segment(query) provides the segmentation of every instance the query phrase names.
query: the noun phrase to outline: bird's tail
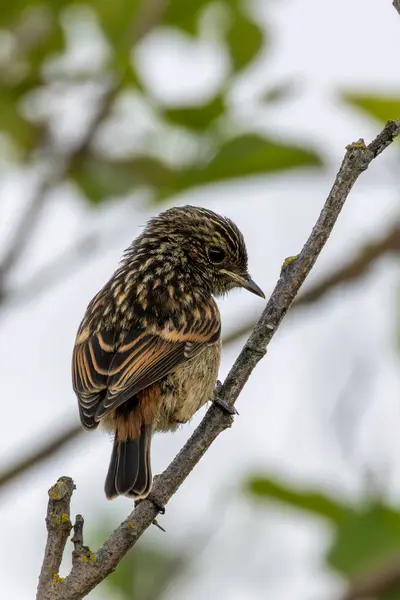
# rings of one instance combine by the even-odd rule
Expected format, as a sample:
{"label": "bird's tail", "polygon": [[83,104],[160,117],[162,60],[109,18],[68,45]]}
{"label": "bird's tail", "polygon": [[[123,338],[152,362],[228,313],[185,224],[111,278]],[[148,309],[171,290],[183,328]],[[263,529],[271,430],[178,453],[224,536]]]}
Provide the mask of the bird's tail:
{"label": "bird's tail", "polygon": [[142,425],[140,432],[140,436],[134,439],[119,440],[118,429],[115,435],[114,443],[108,472],[105,483],[105,494],[108,499],[112,499],[119,495],[123,495],[137,499],[146,497],[150,492],[152,485],[152,477],[150,459],[151,429],[150,425]]}

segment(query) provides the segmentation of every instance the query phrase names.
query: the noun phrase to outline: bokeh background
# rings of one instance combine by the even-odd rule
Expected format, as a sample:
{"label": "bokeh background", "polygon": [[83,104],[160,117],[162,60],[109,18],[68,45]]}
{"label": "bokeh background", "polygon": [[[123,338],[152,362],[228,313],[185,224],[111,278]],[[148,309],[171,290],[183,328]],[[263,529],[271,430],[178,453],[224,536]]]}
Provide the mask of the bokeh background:
{"label": "bokeh background", "polygon": [[[0,462],[0,591],[3,598],[33,599],[44,548],[47,490],[61,474],[72,476],[77,486],[71,511],[85,514],[86,542],[94,549],[132,509],[129,499],[106,502],[102,488],[112,442],[102,432],[81,433],[70,378],[70,358],[76,330],[87,303],[113,271],[123,251],[150,216],[171,205],[191,203],[205,206],[234,218],[248,242],[251,275],[269,295],[285,257],[298,253],[319,213],[348,144],[362,137],[370,141],[388,118],[400,118],[400,17],[389,1],[245,0],[12,0],[0,9],[0,353],[1,377]],[[167,507],[161,520],[167,534],[152,527],[109,579],[90,594],[90,599],[147,600],[222,598],[229,600],[340,600],[360,597],[353,581],[400,568],[400,384],[399,355],[400,149],[396,143],[373,163],[354,188],[330,240],[302,293],[239,399],[234,427],[222,434]],[[225,346],[220,378],[224,378],[264,305],[261,300],[238,290],[221,302]],[[164,470],[201,418],[203,411],[177,434],[157,436],[153,444],[154,472]],[[393,584],[387,592],[368,596],[385,600],[400,599],[400,591]],[[69,572],[70,542],[61,575]]]}

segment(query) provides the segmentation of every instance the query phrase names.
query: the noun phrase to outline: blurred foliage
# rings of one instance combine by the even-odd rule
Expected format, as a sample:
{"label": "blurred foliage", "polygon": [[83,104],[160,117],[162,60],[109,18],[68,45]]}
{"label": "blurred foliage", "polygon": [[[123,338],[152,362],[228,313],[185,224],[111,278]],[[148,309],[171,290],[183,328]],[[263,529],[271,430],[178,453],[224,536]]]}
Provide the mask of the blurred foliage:
{"label": "blurred foliage", "polygon": [[327,519],[333,528],[333,541],[326,557],[327,563],[345,576],[352,576],[376,569],[392,559],[398,557],[400,545],[400,512],[373,497],[365,498],[357,505],[347,505],[333,496],[312,490],[299,490],[294,487],[285,485],[262,475],[257,475],[248,479],[245,485],[246,490],[253,498],[263,502],[274,502]]}
{"label": "blurred foliage", "polygon": [[336,523],[341,522],[347,509],[337,501],[319,492],[313,491],[302,491],[287,487],[272,479],[254,476],[248,483],[248,489],[254,497],[263,499],[268,498],[311,512],[319,516],[327,518]]}
{"label": "blurred foliage", "polygon": [[369,116],[380,121],[380,122],[385,123],[389,120],[395,120],[399,118],[400,114],[400,96],[387,96],[373,93],[369,94],[352,93],[346,92],[341,96],[344,101],[354,107],[360,109]]}
{"label": "blurred foliage", "polygon": [[158,159],[146,155],[133,157],[126,161],[111,162],[101,158],[91,157],[83,161],[78,169],[71,172],[74,178],[92,202],[100,202],[110,197],[122,194],[129,189],[143,187],[153,190],[155,197],[160,200],[170,195],[189,189],[194,186],[227,180],[248,175],[265,174],[303,165],[321,165],[318,157],[311,152],[300,148],[271,141],[252,134],[247,134],[226,142],[208,162],[185,168],[171,168]]}
{"label": "blurred foliage", "polygon": [[[107,597],[119,600],[161,600],[165,595],[171,584],[179,579],[190,568],[190,553],[171,548],[168,544],[168,550],[162,545],[153,543],[144,538],[135,548],[126,555],[118,565],[118,569],[105,579],[100,588]],[[98,543],[102,543],[107,537],[115,525],[110,524],[109,528],[105,527],[95,533]]]}
{"label": "blurred foliage", "polygon": [[[98,121],[106,127],[109,121],[115,120],[118,101],[129,91],[139,95],[145,106],[153,115],[149,136],[143,135],[141,146],[126,152],[112,152],[121,144],[110,134],[101,147],[95,134],[67,166],[64,175],[75,182],[88,200],[95,204],[140,188],[150,191],[152,199],[160,200],[193,187],[240,177],[266,174],[292,168],[323,165],[315,151],[259,136],[251,131],[243,131],[243,127],[232,114],[230,103],[231,92],[244,71],[256,64],[268,52],[270,36],[265,25],[258,23],[246,2],[237,0],[214,2],[207,0],[114,0],[87,0],[81,3],[70,0],[18,0],[3,5],[0,14],[0,130],[18,151],[19,158],[28,163],[43,155],[53,158],[67,151],[54,138],[54,113],[49,107],[59,104],[68,93],[89,84],[100,86],[110,96],[106,112]],[[218,51],[227,58],[230,66],[213,95],[195,104],[189,103],[169,107],[153,97],[152,90],[148,89],[138,66],[135,45],[157,29],[178,32],[194,42],[205,40],[204,20],[210,11],[219,11],[223,18],[212,19],[218,40]],[[103,44],[105,55],[101,60],[94,55],[93,64],[75,65],[70,59],[72,41],[85,49]],[[189,135],[191,146],[196,148],[189,159],[185,143],[177,144],[171,161],[169,141],[175,135]],[[270,89],[260,101],[263,107],[270,101],[277,101],[286,94],[287,84]],[[135,142],[136,128],[129,123],[123,130],[123,137]],[[56,86],[62,93],[50,100]],[[96,116],[97,101],[93,101],[93,116]]]}

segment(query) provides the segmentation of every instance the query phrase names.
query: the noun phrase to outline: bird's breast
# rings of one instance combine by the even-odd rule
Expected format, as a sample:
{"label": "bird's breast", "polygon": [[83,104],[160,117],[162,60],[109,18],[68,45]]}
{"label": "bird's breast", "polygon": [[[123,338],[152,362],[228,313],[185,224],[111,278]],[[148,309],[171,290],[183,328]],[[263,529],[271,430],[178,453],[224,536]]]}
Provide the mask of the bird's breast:
{"label": "bird's breast", "polygon": [[221,354],[221,343],[219,339],[215,344],[208,346],[197,356],[180,366],[161,383],[162,398],[160,411],[156,427],[156,431],[174,431],[183,423],[187,422],[199,408],[212,398],[217,379]]}

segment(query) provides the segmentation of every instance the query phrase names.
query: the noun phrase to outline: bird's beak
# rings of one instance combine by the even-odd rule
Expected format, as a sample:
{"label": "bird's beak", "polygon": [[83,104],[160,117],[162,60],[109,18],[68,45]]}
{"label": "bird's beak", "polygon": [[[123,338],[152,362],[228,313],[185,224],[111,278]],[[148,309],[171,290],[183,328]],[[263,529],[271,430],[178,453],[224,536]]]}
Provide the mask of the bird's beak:
{"label": "bird's beak", "polygon": [[265,295],[264,293],[258,285],[249,277],[248,279],[243,279],[243,283],[241,285],[242,287],[258,296],[259,296],[264,299],[265,299]]}
{"label": "bird's beak", "polygon": [[235,273],[228,271],[224,269],[221,269],[221,272],[231,277],[239,287],[242,287],[260,297],[265,299],[265,294],[257,284],[251,279],[249,275],[244,277]]}

